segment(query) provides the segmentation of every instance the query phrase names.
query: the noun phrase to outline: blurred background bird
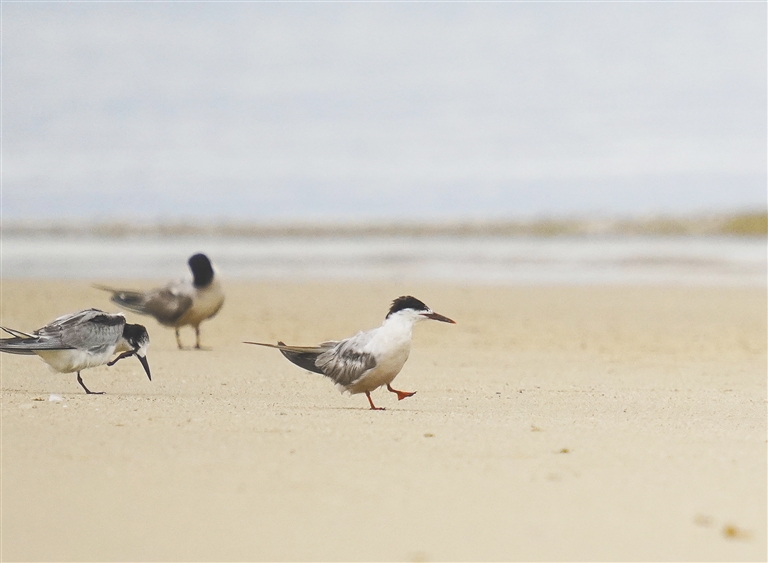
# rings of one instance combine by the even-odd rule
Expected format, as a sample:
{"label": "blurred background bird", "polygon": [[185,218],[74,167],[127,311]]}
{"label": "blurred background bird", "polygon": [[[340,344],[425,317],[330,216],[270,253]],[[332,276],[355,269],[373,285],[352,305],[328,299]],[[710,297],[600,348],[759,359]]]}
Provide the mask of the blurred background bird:
{"label": "blurred background bird", "polygon": [[211,262],[205,254],[198,253],[189,258],[188,262],[193,278],[174,281],[162,287],[145,292],[116,289],[100,285],[93,285],[98,289],[112,292],[111,300],[121,307],[134,312],[154,317],[162,325],[175,328],[176,341],[179,349],[183,349],[179,332],[180,327],[189,325],[195,329],[196,339],[195,349],[201,349],[200,324],[218,313],[224,303],[224,294]]}

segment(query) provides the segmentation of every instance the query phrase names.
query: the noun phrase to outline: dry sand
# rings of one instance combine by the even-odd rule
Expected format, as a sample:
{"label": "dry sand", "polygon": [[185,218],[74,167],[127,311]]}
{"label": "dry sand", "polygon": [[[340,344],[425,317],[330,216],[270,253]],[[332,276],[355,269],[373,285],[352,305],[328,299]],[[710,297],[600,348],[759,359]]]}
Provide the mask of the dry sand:
{"label": "dry sand", "polygon": [[[291,284],[230,282],[223,312],[202,328],[209,351],[177,351],[172,332],[143,317],[151,336],[151,384],[133,359],[83,372],[85,383],[108,394],[86,397],[72,375],[54,374],[37,358],[2,355],[2,560],[24,560],[762,560],[766,560],[766,294],[764,289],[672,288],[488,288],[422,284],[350,283]],[[459,324],[425,323],[416,327],[411,356],[395,386],[418,394],[400,402],[387,391],[375,391],[373,399],[388,411],[370,412],[364,396],[341,396],[326,378],[297,369],[275,351],[241,344],[246,339],[310,344],[378,325],[393,297],[410,292]],[[80,281],[2,283],[2,323],[23,330],[38,328],[59,314],[93,306],[115,311],[104,295]],[[191,329],[181,336],[193,343]]]}

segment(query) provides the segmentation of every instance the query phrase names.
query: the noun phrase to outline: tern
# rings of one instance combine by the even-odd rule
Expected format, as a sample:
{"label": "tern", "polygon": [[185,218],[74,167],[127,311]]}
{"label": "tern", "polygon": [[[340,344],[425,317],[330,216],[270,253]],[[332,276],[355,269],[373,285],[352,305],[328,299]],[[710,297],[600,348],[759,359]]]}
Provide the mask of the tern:
{"label": "tern", "polygon": [[[0,339],[0,351],[19,355],[37,355],[56,372],[65,373],[77,372],[77,380],[87,394],[104,394],[91,391],[84,384],[80,374],[81,370],[102,365],[111,366],[121,359],[135,355],[141,363],[150,381],[151,377],[150,370],[146,355],[149,344],[149,336],[144,326],[136,324],[127,324],[123,313],[110,314],[97,309],[89,309],[59,317],[54,321],[30,334],[10,328],[0,327],[13,337]],[[121,353],[114,360],[108,361],[116,353]]]}
{"label": "tern", "polygon": [[179,349],[183,349],[179,333],[180,327],[190,325],[194,327],[196,335],[196,348],[201,350],[200,337],[200,324],[218,313],[224,303],[224,294],[211,262],[206,255],[198,253],[189,258],[188,263],[193,276],[192,280],[186,279],[171,282],[163,287],[144,292],[116,289],[96,284],[95,288],[111,292],[111,301],[128,310],[138,313],[152,316],[162,325],[175,328],[176,341]]}
{"label": "tern", "polygon": [[279,349],[288,360],[302,368],[329,377],[340,391],[352,394],[365,393],[372,410],[385,410],[374,405],[370,392],[385,385],[390,392],[397,393],[398,401],[416,394],[393,389],[390,384],[402,369],[409,355],[414,324],[424,320],[434,320],[454,324],[453,320],[434,312],[421,301],[411,296],[401,296],[394,300],[381,327],[361,332],[345,340],[324,342],[315,347],[288,346],[279,341],[277,345],[255,342],[244,343]]}

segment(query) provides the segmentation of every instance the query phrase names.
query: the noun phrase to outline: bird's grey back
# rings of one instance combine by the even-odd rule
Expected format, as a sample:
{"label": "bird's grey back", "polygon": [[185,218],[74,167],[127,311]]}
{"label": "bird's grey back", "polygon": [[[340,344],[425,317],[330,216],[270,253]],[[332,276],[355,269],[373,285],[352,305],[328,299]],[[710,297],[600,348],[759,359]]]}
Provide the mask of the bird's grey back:
{"label": "bird's grey back", "polygon": [[75,314],[61,317],[35,332],[39,337],[53,344],[60,344],[66,347],[81,349],[97,352],[116,343],[122,334],[126,321],[122,314],[111,314],[95,309],[89,309]]}
{"label": "bird's grey back", "polygon": [[175,282],[164,287],[145,292],[129,291],[119,291],[113,290],[112,301],[124,308],[138,313],[152,316],[162,324],[173,326],[194,303],[190,296],[179,291],[181,282]]}
{"label": "bird's grey back", "polygon": [[16,353],[32,353],[36,350],[80,349],[98,353],[115,344],[121,335],[126,321],[122,314],[111,314],[95,309],[88,309],[74,314],[70,314],[59,317],[47,325],[37,330],[28,338],[21,338],[3,339],[2,348],[6,351],[16,350]]}

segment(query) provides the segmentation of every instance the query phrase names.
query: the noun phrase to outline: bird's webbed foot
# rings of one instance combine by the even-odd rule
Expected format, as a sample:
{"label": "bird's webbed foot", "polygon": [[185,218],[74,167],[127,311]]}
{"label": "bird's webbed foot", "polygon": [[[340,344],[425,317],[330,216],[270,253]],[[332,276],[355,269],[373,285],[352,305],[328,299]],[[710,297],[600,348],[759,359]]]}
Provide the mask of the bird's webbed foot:
{"label": "bird's webbed foot", "polygon": [[417,391],[411,392],[400,391],[393,388],[388,384],[387,385],[387,389],[391,392],[396,393],[399,401],[400,400],[413,396],[416,392]]}

